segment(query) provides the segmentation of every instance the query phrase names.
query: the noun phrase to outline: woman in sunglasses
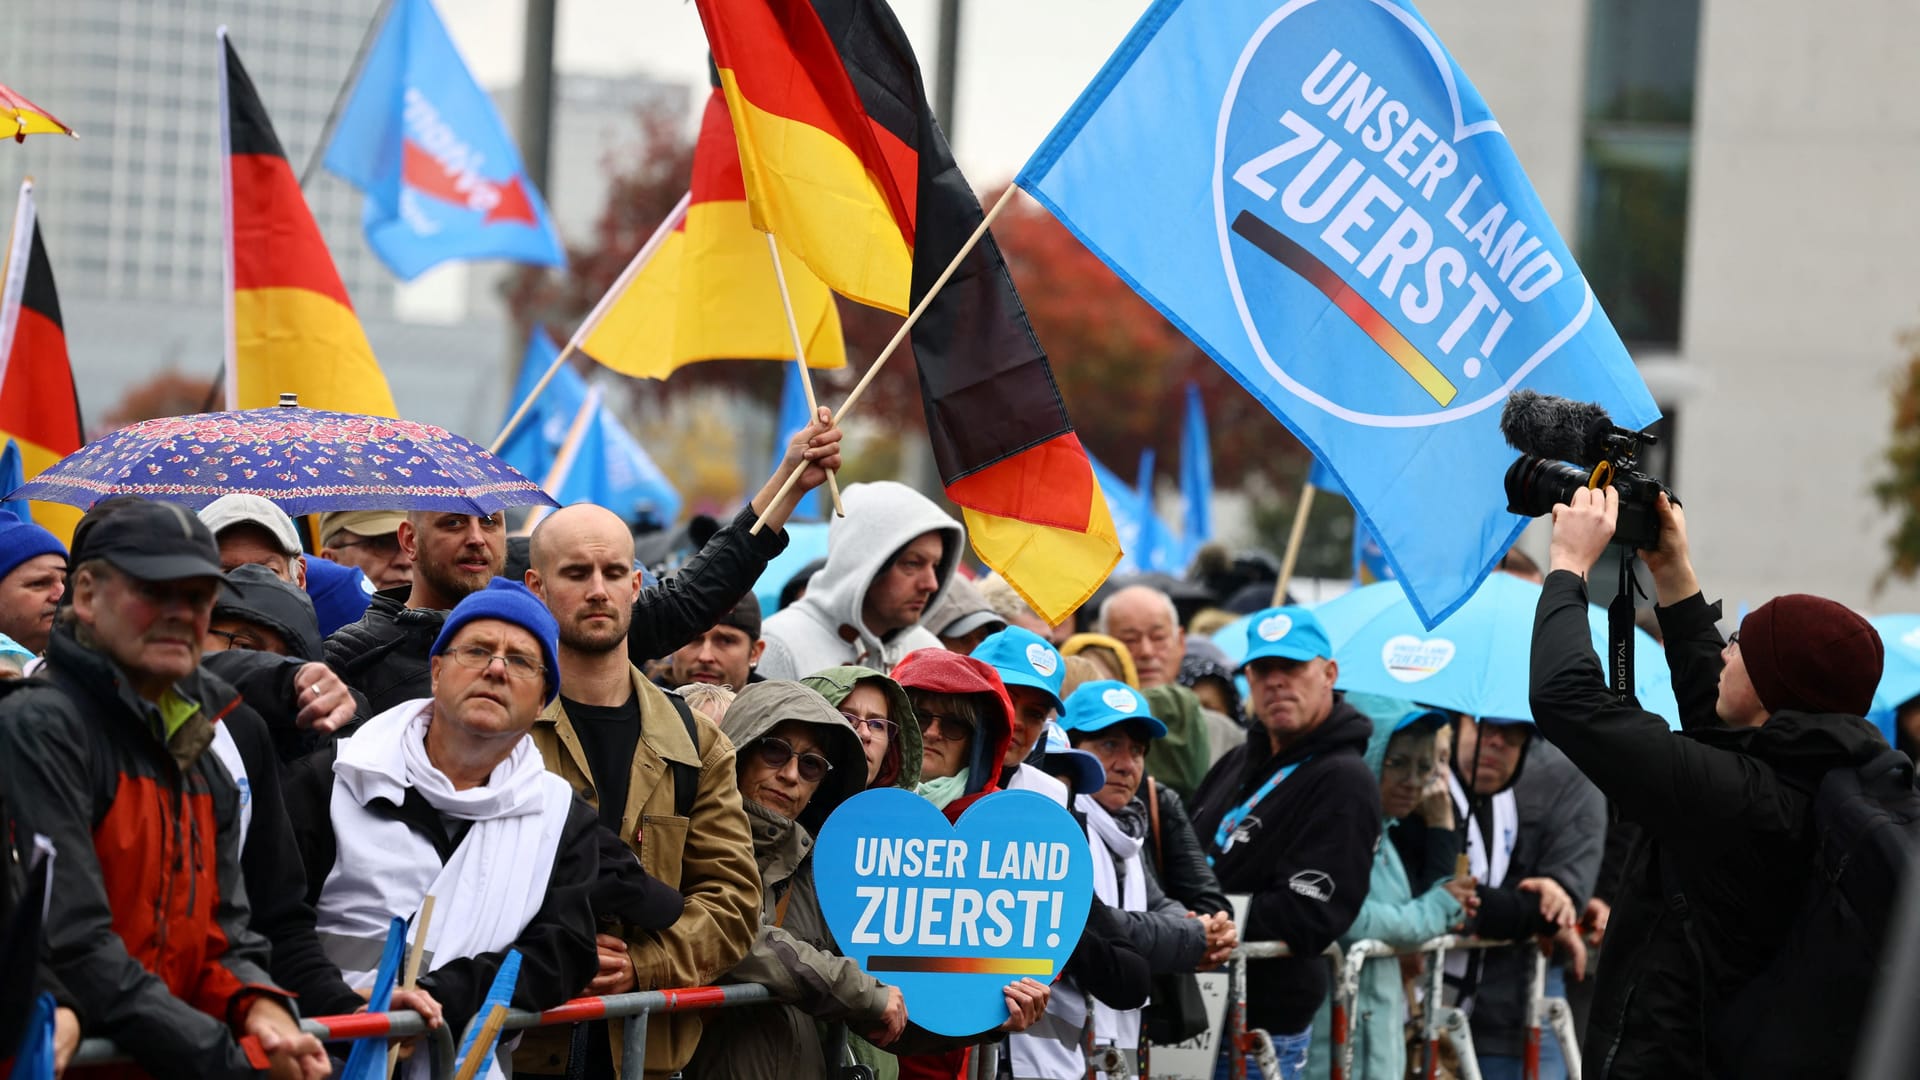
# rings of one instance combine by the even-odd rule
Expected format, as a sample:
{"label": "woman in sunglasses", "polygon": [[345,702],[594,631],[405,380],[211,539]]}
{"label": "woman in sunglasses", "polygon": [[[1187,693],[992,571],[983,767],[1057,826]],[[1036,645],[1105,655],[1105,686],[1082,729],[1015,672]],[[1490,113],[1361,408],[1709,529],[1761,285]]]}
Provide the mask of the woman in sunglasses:
{"label": "woman in sunglasses", "polygon": [[979,660],[940,649],[922,649],[909,654],[893,669],[892,678],[905,689],[919,730],[922,748],[920,782],[916,789],[953,821],[980,797],[998,790],[1001,764],[1012,741],[1014,711],[1005,686],[993,667]]}

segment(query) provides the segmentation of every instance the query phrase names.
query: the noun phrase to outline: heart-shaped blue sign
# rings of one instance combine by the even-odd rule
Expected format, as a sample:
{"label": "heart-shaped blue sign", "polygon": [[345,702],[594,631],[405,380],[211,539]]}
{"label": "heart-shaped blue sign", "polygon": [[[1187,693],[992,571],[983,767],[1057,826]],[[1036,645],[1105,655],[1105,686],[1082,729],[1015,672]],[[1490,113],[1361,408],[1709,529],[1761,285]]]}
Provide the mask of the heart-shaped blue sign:
{"label": "heart-shaped blue sign", "polygon": [[900,987],[912,1022],[933,1033],[960,1037],[990,1030],[1007,1020],[1003,988],[1025,976],[1051,984],[1075,948],[1088,914],[1093,884],[1091,854],[1084,831],[1064,807],[1030,790],[996,793],[976,802],[953,825],[925,799],[895,787],[867,791],[843,803],[822,827],[813,855],[815,879],[824,916],[843,953],[884,983]]}

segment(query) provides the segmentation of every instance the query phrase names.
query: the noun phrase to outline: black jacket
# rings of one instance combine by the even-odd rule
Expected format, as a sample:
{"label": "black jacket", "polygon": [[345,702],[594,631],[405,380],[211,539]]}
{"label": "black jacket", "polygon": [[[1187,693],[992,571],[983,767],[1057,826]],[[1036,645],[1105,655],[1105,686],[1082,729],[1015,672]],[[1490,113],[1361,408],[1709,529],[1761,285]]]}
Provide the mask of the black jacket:
{"label": "black jacket", "polygon": [[[598,872],[598,812],[576,796],[558,843],[545,901],[511,947],[521,952],[522,964],[512,1003],[514,1007],[536,1011],[552,1008],[579,994],[599,970],[591,899]],[[329,808],[334,785],[333,763],[338,751],[336,743],[297,763],[287,774],[285,788],[289,815],[307,880],[307,902],[316,908],[339,851]],[[506,952],[502,951],[457,959],[419,976],[418,985],[442,1004],[446,1023],[459,1032],[477,1015]],[[444,818],[413,788],[401,806],[376,798],[368,808],[403,822],[432,841],[444,862],[458,846],[458,839],[448,835]]]}
{"label": "black jacket", "polygon": [[[713,626],[750,589],[770,560],[784,550],[788,540],[784,530],[764,530],[757,536],[748,535],[757,515],[747,506],[674,575],[643,591],[635,603],[628,638],[629,655],[637,666],[672,652]],[[325,659],[349,686],[365,694],[374,716],[404,701],[430,696],[430,652],[447,612],[405,607],[411,589],[404,587],[376,593],[361,621],[342,627],[325,641]]]}
{"label": "black jacket", "polygon": [[1612,699],[1590,643],[1585,582],[1564,570],[1549,575],[1536,612],[1530,703],[1541,729],[1615,804],[1621,817],[1643,830],[1621,875],[1583,1054],[1585,1076],[1599,1080],[1709,1075],[1704,1045],[1732,1025],[1793,1023],[1792,1017],[1721,1017],[1716,1004],[1764,968],[1800,908],[1813,852],[1812,796],[1827,771],[1859,764],[1886,746],[1877,729],[1858,717],[1779,712],[1757,728],[1723,728],[1714,714],[1723,643],[1716,627],[1720,607],[1697,595],[1657,610],[1684,727],[1676,735],[1660,717]]}
{"label": "black jacket", "polygon": [[[1555,746],[1538,740],[1526,747],[1524,765],[1512,781],[1518,827],[1507,870],[1500,886],[1479,886],[1480,910],[1464,929],[1482,938],[1522,942],[1506,948],[1468,951],[1468,979],[1474,995],[1471,1019],[1475,1047],[1484,1055],[1518,1056],[1524,1053],[1528,994],[1536,949],[1533,936],[1552,933],[1555,928],[1540,913],[1539,894],[1517,888],[1522,879],[1541,877],[1554,879],[1568,894],[1578,912],[1592,893],[1602,856],[1606,829],[1605,799]],[[1475,799],[1473,828],[1491,819],[1491,796]],[[1467,822],[1461,820],[1457,850],[1465,850]]]}
{"label": "black jacket", "polygon": [[[1249,964],[1248,1023],[1277,1035],[1307,1030],[1329,984],[1328,964],[1320,954],[1349,928],[1366,896],[1382,820],[1378,780],[1362,757],[1372,732],[1372,722],[1337,694],[1329,717],[1302,741],[1276,757],[1259,729],[1212,767],[1195,793],[1191,818],[1200,840],[1214,859],[1213,869],[1226,892],[1253,894],[1243,940],[1282,940],[1290,947],[1293,957]],[[1297,769],[1254,808],[1242,827],[1248,836],[1223,850],[1216,834],[1225,815],[1251,797],[1278,768],[1297,763]]]}
{"label": "black jacket", "polygon": [[[1232,909],[1208,860],[1207,852],[1195,831],[1183,801],[1172,788],[1148,780],[1158,797],[1159,835],[1149,833],[1146,864],[1167,895],[1198,915],[1209,915]],[[1144,787],[1135,798],[1145,799],[1148,790]]]}
{"label": "black jacket", "polygon": [[[308,661],[253,650],[233,649],[203,654],[201,665],[232,685],[264,724],[279,764],[287,765],[331,742],[334,736],[300,728],[297,722],[299,707],[296,677]],[[350,687],[356,706],[355,719],[338,733],[343,736],[373,714],[364,695]]]}

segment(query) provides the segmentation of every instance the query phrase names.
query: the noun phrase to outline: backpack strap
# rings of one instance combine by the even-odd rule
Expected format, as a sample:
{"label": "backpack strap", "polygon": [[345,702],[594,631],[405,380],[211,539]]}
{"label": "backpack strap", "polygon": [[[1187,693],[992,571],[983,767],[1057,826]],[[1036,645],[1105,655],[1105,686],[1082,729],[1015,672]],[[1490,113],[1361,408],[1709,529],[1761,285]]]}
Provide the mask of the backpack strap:
{"label": "backpack strap", "polygon": [[1149,812],[1150,833],[1152,842],[1153,862],[1156,870],[1164,872],[1164,860],[1163,847],[1161,839],[1160,810],[1155,781],[1151,776],[1146,779],[1147,789],[1147,804]]}
{"label": "backpack strap", "polygon": [[[677,762],[669,762],[674,784],[674,811],[676,816],[689,819],[700,781],[700,770],[698,766]],[[667,692],[667,696],[680,716],[691,743],[699,750],[699,735],[697,722],[688,703],[676,693]]]}

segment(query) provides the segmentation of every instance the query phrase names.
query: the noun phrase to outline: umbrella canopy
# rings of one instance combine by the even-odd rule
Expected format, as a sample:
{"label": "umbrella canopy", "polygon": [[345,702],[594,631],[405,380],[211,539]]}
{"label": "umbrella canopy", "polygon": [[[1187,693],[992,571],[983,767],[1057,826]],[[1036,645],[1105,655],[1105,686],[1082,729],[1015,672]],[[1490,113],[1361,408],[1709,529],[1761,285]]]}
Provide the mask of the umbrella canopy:
{"label": "umbrella canopy", "polygon": [[17,142],[23,142],[28,134],[62,134],[78,137],[73,130],[46,111],[0,83],[0,138],[10,134]]}
{"label": "umbrella canopy", "polygon": [[[1489,576],[1469,601],[1431,631],[1425,630],[1398,582],[1385,582],[1355,590],[1315,608],[1334,646],[1339,688],[1433,705],[1479,717],[1530,720],[1529,675],[1534,618],[1542,587],[1498,572]],[[1636,693],[1642,707],[1678,726],[1678,711],[1663,650],[1650,634],[1634,629]],[[1589,605],[1588,616],[1596,656],[1606,655],[1606,610]]]}
{"label": "umbrella canopy", "polygon": [[1872,617],[1869,621],[1880,634],[1884,644],[1884,661],[1883,674],[1866,719],[1877,724],[1892,744],[1895,740],[1894,723],[1899,706],[1920,695],[1920,615],[1895,614]]}
{"label": "umbrella canopy", "polygon": [[199,507],[234,491],[268,497],[291,515],[350,509],[437,510],[484,516],[519,505],[557,506],[537,485],[480,446],[438,427],[402,420],[285,406],[164,418],[129,425],[79,449],[5,496],[8,500],[33,499],[89,508],[101,499],[120,494],[139,495]]}

